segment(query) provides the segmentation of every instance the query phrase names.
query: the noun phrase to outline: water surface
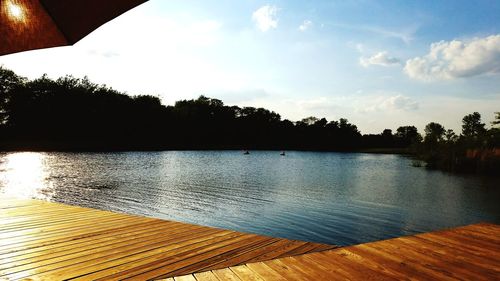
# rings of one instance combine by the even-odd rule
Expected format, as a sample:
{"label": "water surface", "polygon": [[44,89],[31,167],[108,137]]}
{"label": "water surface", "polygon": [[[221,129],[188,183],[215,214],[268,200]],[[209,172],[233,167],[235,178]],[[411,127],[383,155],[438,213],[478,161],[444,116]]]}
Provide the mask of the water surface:
{"label": "water surface", "polygon": [[160,218],[287,238],[343,245],[354,244],[485,221],[500,223],[500,179],[472,176],[459,176],[412,166],[410,159],[401,156],[354,153],[288,152],[285,157],[274,151],[257,151],[245,156],[240,151],[169,151],[164,152],[82,153],[0,153],[0,193],[26,198],[33,198]]}

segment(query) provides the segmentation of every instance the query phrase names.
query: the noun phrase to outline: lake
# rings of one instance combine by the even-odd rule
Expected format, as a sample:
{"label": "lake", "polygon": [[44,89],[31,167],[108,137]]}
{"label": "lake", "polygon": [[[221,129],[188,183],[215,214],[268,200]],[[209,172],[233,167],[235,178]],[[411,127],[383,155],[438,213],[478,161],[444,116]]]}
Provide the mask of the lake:
{"label": "lake", "polygon": [[500,179],[467,175],[455,175],[412,166],[412,160],[403,156],[355,153],[305,152],[289,151],[284,157],[275,151],[251,151],[248,156],[239,151],[167,151],[163,152],[82,153],[46,153],[30,152],[0,153],[0,193],[25,198],[33,198],[101,209],[280,237],[341,245],[347,245],[389,238],[486,221],[500,224]]}

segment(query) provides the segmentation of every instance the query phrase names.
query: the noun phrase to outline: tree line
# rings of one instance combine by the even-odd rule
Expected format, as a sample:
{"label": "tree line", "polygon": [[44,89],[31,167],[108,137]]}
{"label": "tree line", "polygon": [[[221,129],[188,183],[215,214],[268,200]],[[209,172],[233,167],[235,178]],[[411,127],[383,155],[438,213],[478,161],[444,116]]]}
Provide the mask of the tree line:
{"label": "tree line", "polygon": [[448,171],[467,172],[479,172],[500,175],[500,112],[495,112],[495,119],[492,123],[490,129],[486,128],[486,124],[481,121],[481,116],[478,112],[474,112],[463,117],[462,122],[462,131],[459,136],[452,129],[446,129],[441,124],[434,122],[427,124],[425,128],[425,136],[422,142],[414,147],[415,155],[426,163],[427,167],[443,169]]}
{"label": "tree line", "polygon": [[414,126],[401,127],[390,140],[384,135],[380,136],[376,135],[362,136],[357,127],[344,118],[334,121],[328,121],[324,118],[308,117],[296,122],[281,118],[278,113],[262,108],[230,106],[226,105],[220,100],[201,96],[197,99],[177,101],[173,106],[164,106],[158,97],[147,95],[130,96],[103,85],[94,84],[87,78],[80,79],[71,76],[67,76],[54,80],[45,75],[33,80],[26,79],[5,68],[0,68],[0,141],[5,148],[22,149],[99,149],[108,150],[139,149],[234,149],[325,150],[350,150],[373,147],[405,147],[414,141],[418,134]]}
{"label": "tree line", "polygon": [[356,126],[344,118],[329,121],[324,118],[308,117],[296,122],[281,118],[278,113],[262,108],[230,106],[217,99],[201,96],[196,99],[178,101],[173,105],[164,106],[158,97],[147,95],[130,96],[106,86],[93,83],[86,77],[82,79],[68,76],[52,80],[47,75],[31,80],[22,77],[10,70],[0,67],[0,150],[153,150],[176,149],[265,149],[288,150],[355,151],[373,148],[398,149],[416,153],[433,165],[442,165],[442,152],[459,146],[464,152],[468,149],[499,147],[498,128],[486,129],[478,112],[464,117],[463,131],[459,136],[434,121],[426,126],[424,138],[413,125],[398,127],[394,133],[389,128],[378,134],[362,135]]}

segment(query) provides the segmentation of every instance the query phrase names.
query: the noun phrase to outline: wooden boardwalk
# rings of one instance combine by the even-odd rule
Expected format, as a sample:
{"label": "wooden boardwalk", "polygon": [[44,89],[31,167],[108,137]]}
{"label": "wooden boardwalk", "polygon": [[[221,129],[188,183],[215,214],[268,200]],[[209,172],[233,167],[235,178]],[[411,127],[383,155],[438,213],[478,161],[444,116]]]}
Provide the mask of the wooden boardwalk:
{"label": "wooden boardwalk", "polygon": [[163,279],[171,281],[238,280],[500,280],[500,226],[484,223],[435,232],[340,248],[328,245],[282,239],[150,218],[140,217],[35,200],[8,199],[0,197],[0,280],[136,280]]}
{"label": "wooden boardwalk", "polygon": [[248,264],[168,279],[164,280],[174,281],[235,280],[486,280],[500,280],[500,225],[482,223],[448,230],[392,239],[331,250],[327,251]]}
{"label": "wooden boardwalk", "polygon": [[255,262],[331,249],[336,246],[282,239],[157,219],[134,216],[35,200],[20,200],[0,196],[0,280],[63,280],[67,279],[84,280],[120,280],[126,278],[141,280],[163,276],[174,276],[230,267],[241,264]]}

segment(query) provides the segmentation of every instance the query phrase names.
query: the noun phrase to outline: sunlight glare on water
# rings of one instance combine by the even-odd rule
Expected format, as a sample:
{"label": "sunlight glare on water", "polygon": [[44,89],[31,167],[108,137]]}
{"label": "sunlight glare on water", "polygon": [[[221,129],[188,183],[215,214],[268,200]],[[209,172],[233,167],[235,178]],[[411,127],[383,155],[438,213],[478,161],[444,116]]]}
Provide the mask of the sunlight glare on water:
{"label": "sunlight glare on water", "polygon": [[165,151],[161,152],[77,153],[48,152],[44,153],[0,153],[0,193],[23,198],[34,198],[99,209],[197,224],[285,238],[341,245],[348,245],[487,221],[499,224],[500,198],[499,180],[494,178],[449,174],[411,166],[411,159],[396,155],[380,155],[357,153],[287,152],[286,158],[273,151],[253,151],[247,156],[238,151]]}
{"label": "sunlight glare on water", "polygon": [[10,196],[25,198],[34,198],[50,200],[50,191],[48,194],[46,179],[47,173],[45,163],[44,164],[46,156],[44,153],[29,152],[10,153],[1,159],[2,162],[0,167],[0,181],[3,182],[3,193]]}

